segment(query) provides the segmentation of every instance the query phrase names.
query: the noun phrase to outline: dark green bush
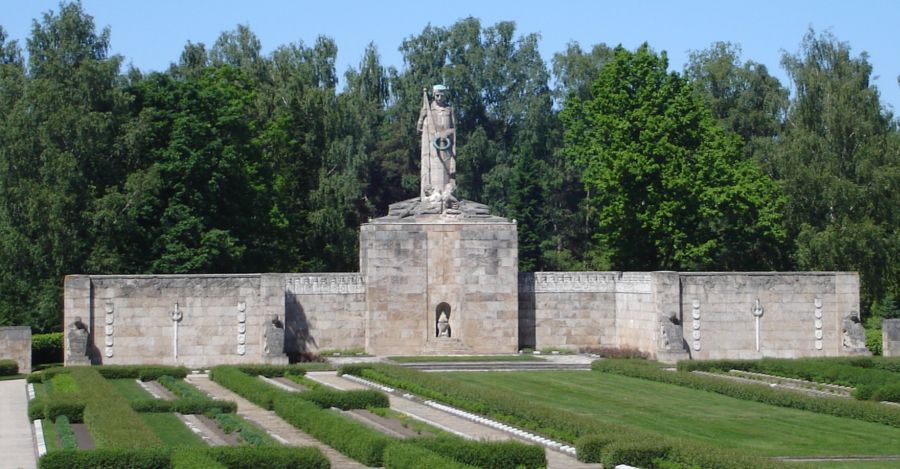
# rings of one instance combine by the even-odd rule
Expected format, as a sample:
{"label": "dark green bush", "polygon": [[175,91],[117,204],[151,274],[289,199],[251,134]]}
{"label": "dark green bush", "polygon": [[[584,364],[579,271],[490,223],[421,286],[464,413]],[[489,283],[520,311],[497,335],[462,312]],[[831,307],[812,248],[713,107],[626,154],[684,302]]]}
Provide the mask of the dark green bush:
{"label": "dark green bush", "polygon": [[600,360],[591,364],[594,370],[683,386],[694,389],[712,392],[740,399],[749,400],[782,407],[792,408],[900,427],[900,408],[890,407],[874,402],[839,399],[826,399],[809,396],[803,393],[738,382],[715,377],[681,372],[668,372],[643,362],[622,360]]}
{"label": "dark green bush", "polygon": [[166,375],[181,379],[187,376],[189,371],[186,367],[181,367],[158,365],[105,365],[96,367],[101,376],[107,379],[139,379],[142,381],[149,381],[156,380],[162,376]]}
{"label": "dark green bush", "polygon": [[604,448],[616,440],[615,435],[603,434],[592,434],[583,436],[576,440],[575,444],[577,459],[583,462],[597,462],[601,461],[602,455]]}
{"label": "dark green bush", "polygon": [[61,415],[56,418],[55,422],[56,432],[59,438],[62,449],[78,449],[78,445],[69,420],[65,415]]}
{"label": "dark green bush", "polygon": [[233,366],[223,365],[212,368],[210,378],[215,382],[225,387],[258,405],[268,410],[272,410],[274,398],[283,392],[264,382],[255,376],[248,375]]}
{"label": "dark green bush", "polygon": [[229,434],[237,432],[244,441],[251,445],[256,446],[278,444],[261,429],[233,414],[221,413],[217,413],[214,417],[220,427],[224,432]]}
{"label": "dark green bush", "polygon": [[163,446],[162,442],[110,383],[99,374],[96,367],[73,367],[70,372],[79,385],[81,397],[85,403],[84,420],[98,448],[117,449],[130,449]]}
{"label": "dark green bush", "polygon": [[900,402],[900,383],[896,383],[883,386],[879,388],[872,393],[871,399],[877,401]]}
{"label": "dark green bush", "polygon": [[28,416],[30,421],[39,420],[45,418],[46,404],[46,397],[37,397],[28,402]]}
{"label": "dark green bush", "polygon": [[853,397],[862,400],[872,399],[875,393],[883,386],[900,384],[900,374],[886,369],[880,369],[880,365],[891,362],[870,357],[836,358],[827,358],[777,359],[767,358],[757,360],[681,361],[678,365],[680,371],[692,371],[697,370],[726,372],[732,369],[755,372],[796,379],[854,387]]}
{"label": "dark green bush", "polygon": [[202,400],[203,399],[208,399],[208,396],[190,384],[181,379],[177,379],[169,375],[165,375],[158,378],[157,381],[163,386],[177,396],[181,398]]}
{"label": "dark green bush", "polygon": [[43,469],[87,469],[110,468],[149,469],[169,469],[171,465],[171,458],[167,449],[149,449],[98,449],[85,451],[65,450],[50,452],[40,458],[38,468]]}
{"label": "dark green bush", "polygon": [[304,376],[307,370],[301,365],[277,365],[253,364],[251,365],[237,365],[236,368],[248,375],[255,376],[264,376],[269,378],[276,377],[281,377],[287,375]]}
{"label": "dark green bush", "polygon": [[401,442],[396,442],[387,446],[384,451],[384,469],[471,469],[475,467],[466,465],[413,444]]}
{"label": "dark green bush", "polygon": [[27,383],[41,383],[45,381],[45,380],[49,381],[54,376],[61,373],[68,373],[72,368],[58,367],[53,367],[30,373],[26,378]]}
{"label": "dark green bush", "polygon": [[57,333],[37,334],[32,334],[32,348],[31,352],[32,362],[32,366],[36,367],[40,365],[63,362],[63,332],[55,332]]}
{"label": "dark green bush", "polygon": [[0,376],[10,376],[18,374],[18,365],[16,361],[11,359],[0,359]]}
{"label": "dark green bush", "polygon": [[651,467],[652,463],[654,459],[665,459],[671,448],[665,443],[660,441],[648,440],[621,440],[612,442],[601,449],[601,461],[604,466],[612,468],[620,464],[624,464],[639,467]]}
{"label": "dark green bush", "polygon": [[296,447],[274,446],[259,447],[245,446],[219,447],[199,450],[230,469],[294,469],[298,468],[311,469],[329,469],[330,463],[318,448],[312,447]]}
{"label": "dark green bush", "polygon": [[131,407],[137,412],[160,413],[175,412],[183,414],[201,414],[232,413],[236,412],[237,405],[233,402],[208,399],[181,398],[173,400],[149,399],[144,399],[130,402]]}
{"label": "dark green bush", "polygon": [[55,422],[58,416],[66,416],[71,423],[78,423],[83,422],[84,417],[85,403],[75,398],[66,397],[68,398],[53,397],[45,401],[44,412],[44,418]]}
{"label": "dark green bush", "polygon": [[225,465],[220,463],[204,452],[193,450],[182,450],[173,452],[171,459],[171,465],[172,469],[229,469]]}
{"label": "dark green bush", "polygon": [[456,437],[439,437],[437,438],[423,438],[407,441],[410,443],[427,449],[435,453],[464,464],[487,469],[532,469],[543,468],[547,466],[544,448],[536,445],[530,445],[513,441],[474,441]]}
{"label": "dark green bush", "polygon": [[274,404],[275,413],[287,422],[349,457],[368,466],[374,467],[381,466],[384,448],[394,440],[371,428],[330,410],[323,409],[293,393],[282,392]]}
{"label": "dark green bush", "polygon": [[388,397],[383,393],[378,391],[365,389],[364,390],[341,391],[321,386],[317,388],[306,392],[298,393],[301,397],[314,403],[320,407],[325,408],[330,408],[335,407],[343,410],[360,409],[365,409],[370,407],[381,408],[385,408],[390,407]]}

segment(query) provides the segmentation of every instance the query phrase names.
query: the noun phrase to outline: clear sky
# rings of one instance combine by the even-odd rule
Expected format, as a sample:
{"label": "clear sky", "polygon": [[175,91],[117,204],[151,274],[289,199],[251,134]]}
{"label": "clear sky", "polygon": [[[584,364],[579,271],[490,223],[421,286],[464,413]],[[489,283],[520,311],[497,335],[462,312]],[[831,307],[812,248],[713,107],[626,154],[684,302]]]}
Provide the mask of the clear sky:
{"label": "clear sky", "polygon": [[[143,71],[165,70],[171,62],[176,61],[187,41],[212,45],[220,33],[246,23],[259,38],[266,53],[283,44],[300,41],[311,45],[320,34],[332,37],[339,48],[337,65],[340,77],[348,67],[357,65],[368,42],[377,44],[384,64],[403,68],[402,58],[397,49],[404,38],[421,32],[426,25],[449,26],[462,17],[475,16],[485,25],[507,20],[516,21],[518,33],[540,33],[542,55],[548,63],[555,52],[565,51],[566,44],[575,40],[586,49],[597,43],[620,44],[632,49],[646,41],[656,50],[668,51],[671,69],[681,71],[690,51],[705,49],[714,41],[729,41],[741,45],[744,59],[762,63],[787,86],[789,82],[779,63],[783,52],[795,53],[806,30],[811,26],[817,31],[829,30],[839,39],[850,44],[854,55],[867,51],[884,104],[900,111],[900,55],[896,30],[900,21],[900,0],[781,0],[733,1],[669,0],[619,1],[533,0],[462,0],[443,2],[317,0],[313,1],[287,0],[82,0],[83,8],[94,17],[97,27],[111,27],[111,50]],[[0,0],[3,12],[0,23],[23,48],[33,21],[45,11],[59,9],[57,0]]]}

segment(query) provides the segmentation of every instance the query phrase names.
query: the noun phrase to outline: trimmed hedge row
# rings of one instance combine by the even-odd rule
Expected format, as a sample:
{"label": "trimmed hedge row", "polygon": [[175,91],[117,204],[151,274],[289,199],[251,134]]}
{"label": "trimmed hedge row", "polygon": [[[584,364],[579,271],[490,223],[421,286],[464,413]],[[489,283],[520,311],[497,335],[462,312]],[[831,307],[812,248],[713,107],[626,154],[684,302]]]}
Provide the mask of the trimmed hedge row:
{"label": "trimmed hedge row", "polygon": [[185,378],[189,371],[186,367],[181,367],[158,365],[104,365],[95,367],[102,377],[109,379],[139,379],[142,381],[150,381],[159,379],[162,376],[166,375],[181,379]]}
{"label": "trimmed hedge row", "polygon": [[85,469],[108,468],[155,469],[171,469],[171,456],[168,450],[158,448],[132,449],[99,449],[83,451],[75,450],[63,450],[50,452],[39,459],[38,469]]}
{"label": "trimmed hedge row", "polygon": [[[708,469],[781,468],[794,466],[760,457],[738,450],[726,450],[693,440],[673,438],[657,433],[545,406],[499,391],[454,381],[439,374],[423,372],[388,364],[366,364],[341,367],[341,372],[361,376],[434,399],[520,427],[529,428],[546,435],[551,435],[563,441],[572,442],[582,437],[602,438],[606,445],[614,443],[623,449],[612,453],[626,459],[624,455],[634,453],[633,448],[636,443],[657,441],[669,447],[667,459],[674,462],[703,461],[701,467]],[[601,462],[600,452],[578,448],[578,458],[586,462]],[[649,445],[646,450],[653,455],[658,455],[658,447]],[[704,454],[714,454],[715,458],[704,458]],[[646,363],[641,361],[627,360],[636,363]],[[628,463],[622,459],[617,464]],[[630,446],[631,453],[624,451]]]}
{"label": "trimmed hedge row", "polygon": [[162,441],[144,422],[125,399],[121,397],[112,385],[101,376],[96,367],[73,367],[70,372],[80,387],[79,394],[85,403],[84,420],[98,448],[123,449],[130,449],[163,446]]}
{"label": "trimmed hedge row", "polygon": [[165,375],[158,378],[157,382],[164,387],[180,398],[200,400],[209,400],[208,396],[193,386],[187,383],[181,379],[177,379],[169,375]]}
{"label": "trimmed hedge row", "polygon": [[59,438],[62,449],[78,449],[78,444],[69,420],[65,415],[61,415],[56,418],[55,425],[56,431]]}
{"label": "trimmed hedge row", "polygon": [[374,390],[366,389],[362,390],[340,391],[322,386],[317,387],[317,388],[297,394],[302,398],[314,403],[321,408],[330,408],[334,407],[342,410],[361,409],[365,409],[370,407],[381,408],[386,408],[390,406],[388,397],[384,393]]}
{"label": "trimmed hedge row", "polygon": [[305,366],[296,364],[292,365],[277,365],[255,364],[251,364],[249,365],[236,365],[235,367],[246,374],[253,376],[264,376],[269,378],[276,377],[281,377],[287,375],[292,375],[301,376],[305,375],[306,371]]}
{"label": "trimmed hedge row", "polygon": [[181,398],[173,400],[151,399],[144,399],[130,402],[131,408],[137,412],[146,413],[166,413],[175,412],[183,414],[204,414],[235,413],[237,408],[236,403],[229,401],[219,401],[206,398],[206,399]]}
{"label": "trimmed hedge row", "polygon": [[179,451],[172,454],[171,459],[171,465],[172,469],[227,469],[227,466],[220,463],[207,454],[197,451]]}
{"label": "trimmed hedge row", "polygon": [[222,430],[227,434],[237,432],[244,441],[253,446],[274,445],[278,444],[275,440],[259,428],[234,414],[222,413],[217,413],[214,417]]}
{"label": "trimmed hedge row", "polygon": [[[296,468],[325,469],[330,468],[329,460],[315,447],[262,447],[217,447],[197,449],[180,449],[173,452],[166,449],[101,449],[82,451],[64,450],[48,453],[39,460],[39,469],[84,469],[107,468],[152,469],[169,469],[175,467],[182,469],[198,467],[208,468],[222,467],[230,469],[256,469],[262,467],[269,469],[292,469]],[[207,461],[213,461],[211,466]]]}
{"label": "trimmed hedge row", "polygon": [[431,437],[429,438],[419,438],[407,441],[444,457],[449,458],[459,463],[487,469],[505,469],[509,468],[528,469],[535,469],[547,467],[547,462],[544,448],[536,445],[531,445],[514,441],[474,441],[456,437]]}
{"label": "trimmed hedge row", "polygon": [[16,361],[11,359],[0,359],[0,376],[12,376],[18,374],[18,365]]}
{"label": "trimmed hedge row", "polygon": [[[753,384],[740,383],[726,379],[683,372],[671,372],[660,369],[652,364],[634,361],[600,360],[593,363],[591,368],[597,371],[606,372],[682,386],[776,406],[792,408],[893,426],[900,427],[900,408],[885,405],[874,402],[813,397],[802,393]],[[690,369],[693,367],[685,365],[681,369]]]}
{"label": "trimmed hedge row", "polygon": [[295,393],[281,392],[274,404],[275,413],[284,420],[345,455],[370,467],[377,467],[382,465],[384,450],[394,439],[331,410],[323,409]]}
{"label": "trimmed hedge row", "polygon": [[36,372],[30,373],[26,378],[26,383],[41,383],[46,380],[48,381],[57,374],[65,373],[69,373],[71,370],[71,368],[58,367],[52,367]]}
{"label": "trimmed hedge row", "polygon": [[210,379],[215,382],[229,389],[247,399],[255,404],[268,410],[272,410],[274,399],[284,392],[267,384],[255,376],[248,375],[235,366],[222,365],[214,367],[210,370]]}
{"label": "trimmed hedge row", "polygon": [[683,361],[679,363],[679,370],[687,371],[700,370],[717,370],[726,371],[734,369],[818,382],[854,387],[854,397],[861,400],[870,399],[881,387],[900,384],[900,374],[893,372],[875,368],[859,366],[851,363],[863,364],[867,362],[860,361],[852,362],[845,360],[823,359],[783,359],[766,358],[759,360],[722,360],[693,363]]}
{"label": "trimmed hedge row", "polygon": [[895,373],[900,373],[900,357],[866,356],[861,357],[844,357],[822,358],[818,360],[828,361],[836,363],[842,363],[857,367],[877,369],[888,371]]}
{"label": "trimmed hedge row", "polygon": [[50,421],[54,421],[60,416],[66,416],[70,422],[78,423],[83,421],[85,405],[82,401],[75,397],[68,396],[64,397],[37,397],[28,403],[28,415],[30,420],[46,419]]}
{"label": "trimmed hedge row", "polygon": [[473,469],[477,466],[471,466],[457,462],[447,457],[439,455],[422,447],[413,444],[400,442],[396,442],[387,446],[384,451],[384,465],[385,469],[411,469],[430,468],[453,469]]}

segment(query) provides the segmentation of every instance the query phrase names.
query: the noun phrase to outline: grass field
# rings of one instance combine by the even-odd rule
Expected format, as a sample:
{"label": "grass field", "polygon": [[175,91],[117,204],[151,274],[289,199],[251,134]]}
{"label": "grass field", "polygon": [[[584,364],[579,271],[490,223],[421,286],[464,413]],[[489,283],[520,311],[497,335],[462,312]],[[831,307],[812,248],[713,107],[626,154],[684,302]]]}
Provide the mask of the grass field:
{"label": "grass field", "polygon": [[139,413],[141,418],[160,438],[168,447],[207,447],[208,445],[198,436],[194,433],[173,413]]}
{"label": "grass field", "polygon": [[482,356],[401,356],[387,357],[392,361],[399,363],[444,363],[467,362],[501,362],[524,361],[545,361],[543,358],[532,355],[486,355]]}
{"label": "grass field", "polygon": [[150,399],[154,398],[138,384],[135,379],[109,379],[108,381],[116,390],[120,395],[130,402],[133,401]]}
{"label": "grass field", "polygon": [[[567,410],[670,435],[708,441],[722,447],[744,449],[763,456],[821,456],[900,455],[900,429],[882,425],[766,405],[671,385],[604,373],[567,371],[547,372],[530,371],[494,373],[447,373],[456,380],[505,390],[539,404]],[[825,467],[892,467],[856,464],[830,465]],[[893,467],[900,467],[900,461],[892,461]]]}

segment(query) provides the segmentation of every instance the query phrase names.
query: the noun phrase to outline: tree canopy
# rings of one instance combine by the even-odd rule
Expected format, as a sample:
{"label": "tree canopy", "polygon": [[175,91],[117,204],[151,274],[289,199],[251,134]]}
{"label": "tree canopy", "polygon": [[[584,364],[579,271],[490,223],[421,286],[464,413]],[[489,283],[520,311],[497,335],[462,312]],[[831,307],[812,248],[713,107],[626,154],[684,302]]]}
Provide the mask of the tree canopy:
{"label": "tree canopy", "polygon": [[644,45],[633,51],[601,44],[570,44],[546,64],[538,51],[539,35],[519,32],[511,21],[488,25],[467,17],[448,27],[427,27],[402,42],[403,69],[385,66],[374,43],[343,76],[334,69],[339,45],[324,35],[313,43],[280,44],[267,54],[251,28],[241,25],[224,33],[211,45],[188,42],[168,70],[148,73],[122,66],[122,57],[110,55],[110,29],[98,30],[80,3],[65,3],[36,21],[23,48],[0,28],[0,325],[29,324],[37,331],[60,330],[63,277],[68,274],[356,271],[359,224],[386,213],[388,205],[418,194],[419,140],[415,128],[423,86],[447,84],[458,121],[458,196],[490,205],[496,214],[518,220],[520,270],[651,269],[718,270],[822,269],[860,271],[866,310],[887,318],[900,294],[897,186],[900,178],[900,138],[895,117],[882,106],[865,53],[853,55],[849,45],[828,34],[806,33],[796,54],[785,54],[783,64],[792,81],[785,87],[763,65],[741,58],[739,45],[719,42],[693,54],[683,73],[669,72],[666,56]]}

